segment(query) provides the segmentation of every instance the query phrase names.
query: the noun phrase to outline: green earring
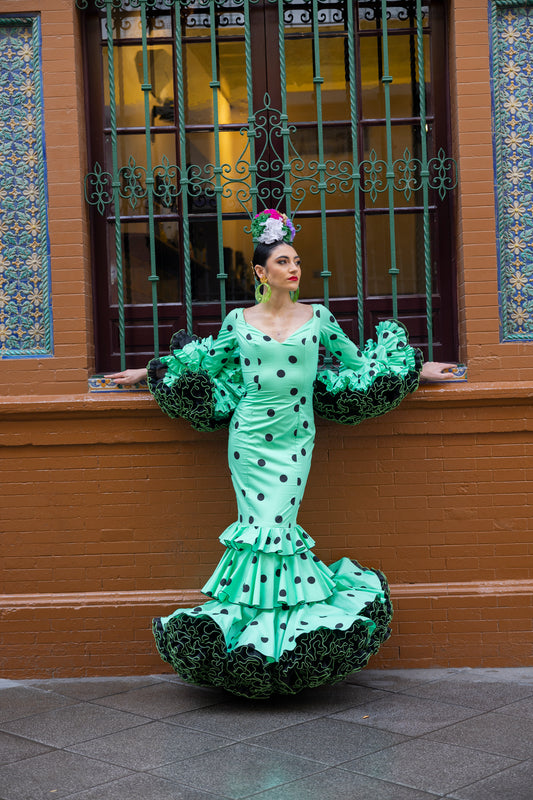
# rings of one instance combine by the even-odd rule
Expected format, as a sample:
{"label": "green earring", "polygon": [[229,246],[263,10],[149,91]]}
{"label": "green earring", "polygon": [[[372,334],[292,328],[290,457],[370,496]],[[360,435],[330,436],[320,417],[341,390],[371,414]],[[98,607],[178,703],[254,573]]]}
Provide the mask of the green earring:
{"label": "green earring", "polygon": [[294,291],[290,291],[291,302],[296,303],[299,297],[299,287],[298,289]]}
{"label": "green earring", "polygon": [[[257,303],[261,303],[268,302],[271,296],[271,288],[265,280],[265,283],[261,283],[257,285],[255,292],[255,298]],[[261,290],[265,287],[264,291]]]}

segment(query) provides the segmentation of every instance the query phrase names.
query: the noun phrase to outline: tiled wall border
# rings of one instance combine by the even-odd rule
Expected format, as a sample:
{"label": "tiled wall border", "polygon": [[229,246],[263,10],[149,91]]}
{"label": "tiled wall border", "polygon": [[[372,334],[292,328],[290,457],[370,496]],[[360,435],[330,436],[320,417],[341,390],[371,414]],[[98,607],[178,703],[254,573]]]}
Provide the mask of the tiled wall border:
{"label": "tiled wall border", "polygon": [[503,341],[533,341],[533,0],[490,0],[489,15],[491,30],[491,64],[494,126],[495,188],[497,211],[497,232],[501,337]]}
{"label": "tiled wall border", "polygon": [[50,282],[50,249],[48,231],[46,161],[43,117],[42,74],[40,20],[38,16],[15,16],[1,15],[0,20],[0,358],[29,358],[53,355],[53,339]]}

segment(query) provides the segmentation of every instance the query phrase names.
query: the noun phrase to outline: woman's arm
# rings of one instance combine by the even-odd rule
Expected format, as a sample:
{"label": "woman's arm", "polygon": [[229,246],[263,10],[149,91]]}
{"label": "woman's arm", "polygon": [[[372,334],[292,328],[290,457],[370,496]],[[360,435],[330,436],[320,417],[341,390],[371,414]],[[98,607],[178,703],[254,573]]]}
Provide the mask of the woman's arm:
{"label": "woman's arm", "polygon": [[420,375],[420,382],[430,382],[435,380],[440,381],[452,380],[456,377],[450,370],[458,365],[454,363],[432,362],[424,362]]}
{"label": "woman's arm", "polygon": [[147,375],[147,368],[142,368],[138,369],[128,369],[117,373],[109,374],[105,376],[110,379],[115,383],[121,385],[132,385],[146,379]]}

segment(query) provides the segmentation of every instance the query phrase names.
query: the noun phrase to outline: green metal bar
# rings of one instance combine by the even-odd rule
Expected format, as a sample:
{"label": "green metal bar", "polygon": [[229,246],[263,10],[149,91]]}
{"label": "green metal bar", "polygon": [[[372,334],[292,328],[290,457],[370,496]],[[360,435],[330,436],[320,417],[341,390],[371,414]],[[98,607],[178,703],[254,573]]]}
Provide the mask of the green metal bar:
{"label": "green metal bar", "polygon": [[106,0],[107,57],[108,76],[110,97],[110,117],[112,168],[112,183],[113,205],[115,221],[115,248],[117,283],[118,319],[120,358],[120,369],[125,370],[126,364],[124,295],[123,286],[123,268],[120,205],[120,184],[117,147],[117,129],[114,60],[113,25],[112,14],[113,0]]}
{"label": "green metal bar", "polygon": [[290,176],[291,169],[290,160],[290,150],[289,146],[290,136],[290,131],[288,125],[286,75],[285,33],[284,16],[284,9],[283,0],[278,0],[278,41],[280,68],[281,115],[280,115],[282,143],[283,147],[283,162],[284,184],[285,210],[288,216],[291,217],[291,208],[292,190]]}
{"label": "green metal bar", "polygon": [[421,178],[423,197],[423,228],[426,302],[426,318],[428,342],[428,352],[429,360],[433,361],[432,281],[431,266],[431,251],[429,213],[429,173],[427,151],[426,97],[423,28],[421,0],[417,0],[416,4],[417,24],[417,44],[420,118],[421,156]]}
{"label": "green metal bar", "polygon": [[251,184],[250,189],[250,194],[252,202],[252,217],[257,213],[257,196],[258,192],[257,183],[257,169],[255,151],[255,139],[256,135],[255,124],[255,117],[253,103],[252,62],[251,31],[249,0],[244,0],[243,4],[244,20],[245,46],[245,61],[246,81],[248,112],[248,127],[247,134],[249,145],[249,167]]}
{"label": "green metal bar", "polygon": [[329,306],[329,278],[331,274],[328,268],[327,233],[326,202],[326,168],[324,155],[322,100],[321,90],[324,79],[320,73],[320,52],[318,10],[318,0],[312,0],[312,20],[314,73],[313,82],[315,86],[318,142],[318,163],[317,167],[319,178],[318,187],[320,195],[320,207],[322,242],[322,256],[323,268],[320,274],[323,279],[324,291],[324,305]]}
{"label": "green metal bar", "polygon": [[362,241],[360,206],[360,184],[361,180],[359,164],[358,141],[357,79],[356,72],[355,47],[355,30],[352,0],[346,0],[347,16],[348,60],[349,89],[351,122],[352,154],[354,193],[354,226],[356,270],[356,285],[358,309],[358,331],[360,344],[364,342],[364,297]]}
{"label": "green metal bar", "polygon": [[149,280],[151,284],[154,339],[154,351],[156,358],[159,354],[158,305],[158,297],[157,286],[158,280],[155,247],[155,232],[153,186],[154,182],[152,162],[150,127],[150,111],[149,96],[152,86],[149,79],[147,33],[147,19],[146,8],[148,0],[139,0],[141,12],[141,26],[143,69],[143,82],[141,86],[144,96],[145,137],[146,149],[146,180],[148,211],[150,268]]}
{"label": "green metal bar", "polygon": [[381,0],[382,14],[383,60],[383,70],[382,81],[384,88],[386,124],[387,164],[386,174],[388,191],[389,215],[389,228],[391,263],[390,269],[393,310],[393,317],[397,319],[398,313],[397,286],[397,277],[399,273],[396,262],[396,246],[394,200],[394,171],[392,149],[392,137],[390,91],[390,85],[393,79],[389,72],[387,4],[386,0]]}
{"label": "green metal bar", "polygon": [[226,285],[227,275],[225,271],[223,245],[222,210],[222,199],[221,195],[223,190],[221,178],[222,170],[220,159],[220,138],[218,104],[218,91],[220,87],[218,76],[216,31],[217,32],[215,0],[210,0],[210,34],[212,79],[209,85],[212,90],[212,95],[214,122],[214,139],[215,165],[213,169],[215,180],[214,193],[215,191],[218,235],[218,262],[219,270],[217,276],[219,281],[221,310],[222,318],[226,316]]}
{"label": "green metal bar", "polygon": [[190,246],[190,228],[188,196],[189,182],[187,168],[185,119],[185,93],[183,77],[183,50],[181,4],[181,0],[174,0],[175,34],[176,69],[178,132],[180,168],[180,176],[182,219],[183,260],[185,291],[186,322],[187,332],[191,335],[193,330],[192,307],[192,292]]}

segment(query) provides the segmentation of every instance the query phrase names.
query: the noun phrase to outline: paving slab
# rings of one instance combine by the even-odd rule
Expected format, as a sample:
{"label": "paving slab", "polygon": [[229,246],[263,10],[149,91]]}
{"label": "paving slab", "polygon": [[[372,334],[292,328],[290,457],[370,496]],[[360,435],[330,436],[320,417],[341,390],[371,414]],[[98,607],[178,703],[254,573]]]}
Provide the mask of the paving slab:
{"label": "paving slab", "polygon": [[494,799],[501,800],[531,800],[533,793],[533,761],[525,761],[488,778],[473,783],[454,792],[448,796],[457,800],[490,800]]}
{"label": "paving slab", "polygon": [[533,719],[533,696],[524,698],[517,702],[504,706],[499,709],[502,714],[515,717],[516,716],[529,719]]}
{"label": "paving slab", "polygon": [[504,714],[499,711],[493,711],[430,733],[425,737],[436,742],[457,744],[461,746],[520,760],[530,759],[533,751],[533,720]]}
{"label": "paving slab", "polygon": [[146,724],[146,718],[144,717],[86,703],[67,706],[33,716],[27,717],[2,724],[1,728],[5,731],[58,748],[65,747],[86,740],[96,738],[103,735],[139,725]]}
{"label": "paving slab", "polygon": [[292,696],[275,696],[266,701],[252,701],[242,698],[225,695],[225,701],[206,707],[165,718],[166,722],[187,726],[237,740],[241,740],[263,733],[318,718],[338,711],[356,707],[368,701],[385,697],[385,693],[364,687],[355,687],[348,685],[337,685],[316,690],[315,696],[311,691]]}
{"label": "paving slab", "polygon": [[10,720],[14,720],[71,704],[75,701],[52,692],[20,684],[15,686],[9,685],[0,690],[0,724]]}
{"label": "paving slab", "polygon": [[13,735],[0,731],[0,764],[6,764],[11,763],[35,756],[49,751],[51,748],[47,746],[25,738]]}
{"label": "paving slab", "polygon": [[69,794],[65,800],[228,800],[221,795],[202,792],[153,775],[147,775],[138,773],[122,779],[104,784],[106,788],[98,787],[73,794]]}
{"label": "paving slab", "polygon": [[241,800],[257,793],[289,782],[321,770],[321,766],[310,760],[271,751],[241,743],[233,745],[171,765],[155,770],[155,774],[207,792],[218,793],[233,800]]}
{"label": "paving slab", "polygon": [[492,710],[529,697],[533,696],[533,685],[529,686],[519,683],[507,683],[500,681],[487,682],[469,681],[462,679],[456,679],[452,676],[451,678],[441,681],[430,682],[403,690],[403,694],[431,699],[464,707],[482,710]]}
{"label": "paving slab", "polygon": [[253,800],[409,800],[435,800],[438,796],[405,786],[401,786],[359,774],[349,772],[342,769],[332,768],[322,772],[254,795]]}
{"label": "paving slab", "polygon": [[214,704],[227,698],[227,693],[221,690],[194,686],[167,681],[162,681],[151,685],[122,692],[94,700],[96,704],[136,714],[144,715],[151,719],[161,719],[182,712]]}
{"label": "paving slab", "polygon": [[391,746],[405,740],[404,736],[386,731],[370,728],[350,722],[327,717],[323,717],[300,725],[296,725],[247,740],[247,743],[289,754],[310,758],[327,765],[337,765],[350,760]]}
{"label": "paving slab", "polygon": [[439,680],[456,673],[458,669],[451,668],[447,669],[433,669],[420,669],[402,670],[396,669],[386,670],[366,669],[352,674],[345,680],[349,683],[381,689],[388,691],[401,691],[406,688]]}
{"label": "paving slab", "polygon": [[145,771],[170,763],[176,763],[197,754],[219,748],[233,743],[230,739],[214,736],[207,733],[160,722],[149,722],[149,723],[68,747],[69,752],[75,752],[134,770]]}
{"label": "paving slab", "polygon": [[49,800],[53,798],[62,798],[82,789],[104,785],[109,781],[125,776],[127,772],[123,768],[89,759],[63,751],[53,751],[42,755],[0,767],[0,797],[4,800]]}
{"label": "paving slab", "polygon": [[421,739],[414,739],[343,765],[343,769],[348,769],[377,778],[439,795],[445,794],[476,780],[493,774],[517,763],[511,759],[451,745],[443,745]]}
{"label": "paving slab", "polygon": [[33,685],[43,689],[52,691],[60,695],[79,700],[87,701],[150,685],[162,681],[158,676],[136,676],[115,677],[71,678],[27,681],[29,686]]}
{"label": "paving slab", "polygon": [[391,694],[387,698],[364,704],[359,707],[335,714],[332,718],[355,722],[410,736],[417,736],[430,732],[480,713],[473,709],[402,694]]}

